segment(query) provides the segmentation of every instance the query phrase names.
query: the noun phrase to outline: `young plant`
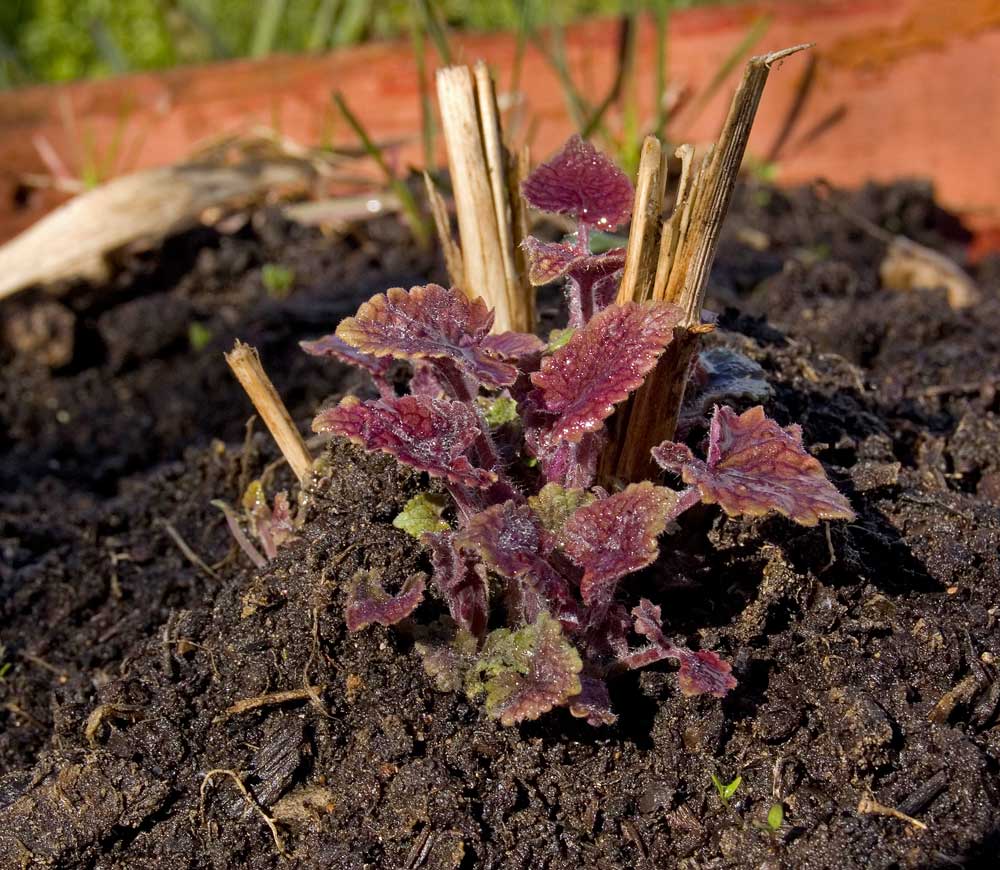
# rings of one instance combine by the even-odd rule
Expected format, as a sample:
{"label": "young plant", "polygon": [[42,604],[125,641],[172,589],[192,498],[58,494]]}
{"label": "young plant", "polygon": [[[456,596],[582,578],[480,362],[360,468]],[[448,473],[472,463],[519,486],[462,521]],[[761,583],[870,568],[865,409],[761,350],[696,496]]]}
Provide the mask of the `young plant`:
{"label": "young plant", "polygon": [[[447,608],[454,626],[449,639],[417,644],[426,669],[438,687],[484,698],[487,713],[507,725],[534,718],[560,705],[594,725],[614,723],[606,681],[615,674],[668,658],[679,662],[678,683],[683,694],[722,697],[736,685],[730,666],[711,650],[691,650],[668,639],[662,627],[660,607],[644,598],[630,612],[618,595],[621,579],[654,563],[667,525],[697,502],[718,503],[728,514],[753,516],[774,509],[803,524],[854,514],[801,443],[798,427],[781,428],[756,407],[740,416],[727,407],[716,407],[710,425],[707,460],[702,461],[683,443],[666,442],[654,450],[656,459],[688,484],[682,492],[645,480],[611,493],[592,485],[610,414],[642,383],[672,339],[681,309],[664,302],[611,304],[614,292],[598,294],[580,278],[593,255],[585,250],[589,227],[618,225],[628,217],[631,185],[605,158],[575,137],[557,158],[527,179],[524,193],[536,206],[573,215],[581,228],[575,243],[553,247],[555,256],[578,261],[566,271],[576,325],[569,338],[546,346],[532,334],[490,332],[494,316],[482,301],[434,284],[376,294],[331,335],[305,345],[308,350],[358,365],[373,374],[381,397],[364,401],[352,396],[318,414],[312,428],[345,437],[369,450],[383,452],[441,482],[455,504],[455,522],[439,498],[425,493],[412,499],[394,523],[427,546],[433,571],[429,585]],[[351,631],[371,623],[392,624],[414,613],[424,592],[424,575],[414,575],[395,593],[385,590],[377,577],[362,571],[347,587],[347,622]],[[399,395],[384,376],[392,359],[404,361],[413,369],[408,393]],[[700,389],[719,395],[711,376],[725,361],[718,358],[691,395],[692,408],[702,410]],[[633,633],[646,641],[637,647],[629,639]]]}

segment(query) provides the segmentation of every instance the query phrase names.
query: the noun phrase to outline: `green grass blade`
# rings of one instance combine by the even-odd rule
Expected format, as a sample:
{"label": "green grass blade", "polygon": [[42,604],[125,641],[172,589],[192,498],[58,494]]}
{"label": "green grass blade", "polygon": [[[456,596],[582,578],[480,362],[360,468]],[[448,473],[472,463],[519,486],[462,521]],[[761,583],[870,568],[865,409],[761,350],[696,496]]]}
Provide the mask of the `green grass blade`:
{"label": "green grass blade", "polygon": [[251,56],[256,58],[265,57],[273,51],[281,22],[285,12],[286,0],[262,0],[259,14],[252,38],[251,49]]}
{"label": "green grass blade", "polygon": [[320,52],[326,49],[330,44],[334,23],[340,0],[322,0],[315,14],[305,45],[306,51],[313,53]]}
{"label": "green grass blade", "polygon": [[392,190],[398,197],[405,217],[416,240],[421,247],[428,248],[430,241],[430,229],[409,187],[395,175],[385,158],[383,151],[371,138],[359,119],[352,112],[340,92],[336,92],[333,96],[335,104],[359,139],[365,152],[375,161],[385,176]]}

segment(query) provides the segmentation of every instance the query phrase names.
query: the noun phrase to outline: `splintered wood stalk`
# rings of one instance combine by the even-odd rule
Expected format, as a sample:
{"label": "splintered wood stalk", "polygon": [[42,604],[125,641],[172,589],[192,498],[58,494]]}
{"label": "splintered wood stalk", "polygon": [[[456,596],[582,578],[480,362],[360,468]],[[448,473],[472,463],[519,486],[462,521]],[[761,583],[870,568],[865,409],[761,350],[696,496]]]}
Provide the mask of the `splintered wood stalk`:
{"label": "splintered wood stalk", "polygon": [[[694,170],[694,152],[690,145],[681,146],[676,153],[683,163],[674,210],[657,235],[651,232],[648,212],[649,200],[640,203],[640,191],[656,187],[658,168],[651,159],[640,165],[635,207],[627,252],[626,272],[617,301],[656,299],[676,303],[685,312],[671,342],[653,371],[628,403],[621,405],[609,424],[610,440],[602,458],[600,473],[605,482],[636,482],[648,478],[653,471],[650,448],[674,436],[690,367],[699,349],[701,334],[713,328],[700,323],[709,274],[762,92],[773,64],[809,46],[801,45],[749,59],[718,140]],[[637,263],[636,276],[629,276],[628,263]]]}
{"label": "splintered wood stalk", "polygon": [[237,340],[233,350],[225,355],[225,359],[252,402],[300,483],[304,483],[308,479],[312,464],[312,458],[301,435],[295,426],[284,404],[262,366],[256,348]]}
{"label": "splintered wood stalk", "polygon": [[[463,274],[457,284],[469,297],[482,296],[495,311],[494,331],[533,331],[533,290],[528,282],[519,249],[523,231],[518,218],[519,192],[511,186],[512,170],[516,177],[520,163],[504,148],[494,86],[487,67],[480,61],[474,71],[466,66],[447,67],[437,72],[437,87],[458,224]],[[436,219],[439,236],[445,232],[446,223]]]}

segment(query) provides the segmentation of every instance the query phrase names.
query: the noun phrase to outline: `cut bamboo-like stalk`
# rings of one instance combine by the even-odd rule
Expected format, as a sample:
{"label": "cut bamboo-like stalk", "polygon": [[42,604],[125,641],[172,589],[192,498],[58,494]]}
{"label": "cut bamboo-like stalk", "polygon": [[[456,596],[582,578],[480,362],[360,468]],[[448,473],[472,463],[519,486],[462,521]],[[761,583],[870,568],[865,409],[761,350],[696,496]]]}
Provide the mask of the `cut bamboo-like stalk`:
{"label": "cut bamboo-like stalk", "polygon": [[303,483],[308,479],[312,464],[312,458],[299,431],[295,426],[284,404],[262,366],[256,348],[237,340],[233,350],[225,355],[226,361],[248,395],[298,480]]}
{"label": "cut bamboo-like stalk", "polygon": [[530,292],[524,271],[519,269],[516,249],[522,239],[515,234],[513,205],[509,185],[509,156],[503,146],[494,87],[486,66],[480,62],[474,72],[465,66],[448,67],[437,71],[437,84],[443,129],[456,208],[464,274],[459,286],[469,297],[482,296],[495,311],[494,332],[532,330]]}
{"label": "cut bamboo-like stalk", "polygon": [[654,282],[658,249],[656,243],[660,235],[661,215],[666,179],[665,163],[663,159],[661,143],[657,137],[650,135],[645,138],[641,152],[632,211],[632,221],[626,253],[624,271],[617,298],[619,305],[629,301],[643,301],[651,296]]}
{"label": "cut bamboo-like stalk", "polygon": [[[701,315],[711,267],[760,98],[772,64],[809,46],[803,45],[750,59],[718,140],[692,173],[693,149],[685,145],[676,152],[682,161],[682,171],[675,210],[659,234],[651,235],[641,223],[635,241],[643,249],[635,254],[638,263],[655,256],[652,298],[677,304],[684,310],[680,325],[675,329],[673,341],[631,401],[620,406],[609,425],[610,441],[602,457],[600,475],[606,484],[637,481],[647,478],[654,469],[649,450],[664,440],[673,439],[686,386],[689,368],[700,346],[700,335],[712,327],[701,325]],[[643,301],[646,290],[636,281],[627,286],[623,281],[619,302],[629,299]],[[637,229],[634,215],[629,244],[630,254]]]}
{"label": "cut bamboo-like stalk", "polygon": [[508,183],[508,161],[502,142],[499,112],[494,84],[487,65],[481,60],[475,64],[474,72],[483,141],[496,221],[498,246],[505,277],[505,289],[511,329],[525,331],[524,317],[520,277],[516,266],[512,208]]}

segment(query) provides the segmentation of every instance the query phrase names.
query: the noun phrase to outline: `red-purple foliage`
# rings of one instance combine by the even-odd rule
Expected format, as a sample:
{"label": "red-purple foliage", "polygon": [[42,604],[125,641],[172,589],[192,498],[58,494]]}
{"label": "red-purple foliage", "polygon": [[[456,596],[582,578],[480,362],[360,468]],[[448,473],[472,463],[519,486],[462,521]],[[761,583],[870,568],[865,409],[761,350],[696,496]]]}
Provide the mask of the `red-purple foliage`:
{"label": "red-purple foliage", "polygon": [[300,341],[300,347],[310,355],[332,357],[342,362],[359,367],[369,372],[383,397],[391,397],[394,393],[386,378],[393,361],[391,356],[383,356],[377,357],[360,351],[345,342],[333,333],[312,341]]}
{"label": "red-purple foliage", "polygon": [[572,561],[585,570],[579,589],[585,605],[611,602],[618,579],[650,564],[659,553],[658,538],[665,528],[670,511],[678,499],[676,493],[647,481],[630,485],[623,491],[579,508],[566,522],[559,536],[563,549]]}
{"label": "red-purple foliage", "polygon": [[654,605],[646,599],[641,599],[640,604],[631,611],[635,621],[635,631],[650,641],[648,646],[631,654],[626,661],[630,668],[642,667],[666,658],[678,659],[680,666],[678,679],[682,694],[689,696],[708,693],[722,699],[737,683],[731,672],[731,665],[711,651],[694,651],[675,645],[666,638],[661,627],[660,607]]}
{"label": "red-purple foliage", "polygon": [[412,360],[425,358],[449,360],[465,375],[486,386],[499,387],[513,384],[517,370],[483,345],[493,324],[493,314],[481,299],[470,300],[461,293],[433,284],[410,289],[393,288],[361,305],[356,315],[342,321],[335,334],[344,342],[367,355],[383,355]]}
{"label": "red-purple foliage", "polygon": [[820,519],[853,519],[854,514],[848,502],[829,481],[821,464],[804,449],[800,427],[793,425],[783,429],[757,406],[738,416],[730,407],[716,407],[711,423],[706,461],[698,460],[685,445],[666,442],[653,450],[653,456],[662,467],[680,474],[685,483],[697,487],[704,502],[719,504],[728,515],[758,516],[775,510],[802,525],[816,525]]}
{"label": "red-purple foliage", "polygon": [[582,237],[573,245],[558,242],[544,243],[533,237],[527,237],[522,244],[529,266],[529,281],[537,287],[566,277],[569,306],[569,326],[579,327],[614,300],[625,265],[625,248],[615,248],[597,256],[581,245]]}
{"label": "red-purple foliage", "polygon": [[405,582],[400,592],[392,596],[385,591],[375,572],[362,570],[353,577],[348,588],[345,616],[346,625],[349,631],[354,632],[376,623],[385,626],[392,625],[409,616],[419,605],[423,597],[426,577],[423,573],[412,574]]}
{"label": "red-purple foliage", "polygon": [[529,263],[529,280],[536,287],[565,277],[569,310],[569,326],[579,327],[613,301],[624,268],[625,248],[617,248],[600,255],[591,253],[589,241],[591,228],[610,230],[629,219],[634,193],[628,178],[608,158],[578,136],[573,136],[555,157],[538,167],[523,183],[522,190],[529,204],[542,211],[569,215],[577,220],[577,233],[573,241],[548,243],[529,236],[522,244]]}
{"label": "red-purple foliage", "polygon": [[463,551],[455,544],[453,532],[425,533],[420,540],[430,549],[434,585],[448,607],[450,615],[457,625],[479,640],[485,635],[489,609],[489,593],[484,570],[477,557]]}
{"label": "red-purple foliage", "polygon": [[628,220],[631,211],[634,194],[632,186],[626,175],[603,154],[579,136],[575,134],[553,158],[537,167],[522,184],[522,192],[529,205],[541,211],[568,215],[590,226],[608,230],[613,229]]}
{"label": "red-purple foliage", "polygon": [[666,303],[630,303],[606,308],[573,334],[568,343],[543,361],[540,371],[531,375],[531,382],[540,391],[539,409],[558,417],[547,429],[553,440],[578,441],[587,433],[599,430],[617,405],[639,387],[673,337],[673,330],[683,315],[679,307]]}
{"label": "red-purple foliage", "polygon": [[456,484],[477,488],[487,487],[497,479],[493,472],[474,467],[466,454],[480,433],[478,419],[473,409],[461,402],[424,396],[406,396],[362,403],[355,397],[347,396],[338,405],[319,413],[313,423],[313,431],[339,434],[369,450],[389,453],[405,464]]}
{"label": "red-purple foliage", "polygon": [[[690,487],[679,493],[647,481],[610,493],[591,486],[607,436],[606,419],[644,380],[672,338],[682,311],[669,303],[613,304],[625,250],[596,255],[589,249],[589,233],[595,225],[610,228],[628,219],[633,197],[629,181],[592,147],[574,137],[561,153],[526,179],[524,193],[534,207],[573,216],[578,222],[576,238],[563,243],[524,242],[533,283],[567,279],[573,337],[549,347],[532,334],[490,334],[494,316],[482,301],[436,285],[390,290],[374,297],[330,335],[306,349],[357,364],[381,380],[382,399],[362,403],[352,396],[316,416],[314,430],[339,434],[443,481],[457,508],[453,522],[433,496],[414,497],[394,524],[422,540],[433,567],[432,593],[449,609],[451,640],[416,643],[426,669],[439,689],[485,697],[486,712],[506,725],[524,721],[560,705],[596,726],[615,723],[605,679],[621,670],[671,658],[680,662],[679,681],[682,693],[722,696],[736,685],[730,666],[711,651],[692,651],[668,641],[660,625],[660,609],[645,599],[630,613],[617,596],[620,579],[655,562],[667,523],[698,501],[718,502],[730,514],[779,510],[801,523],[851,514],[846,502],[830,485],[817,461],[803,451],[797,427],[782,430],[758,408],[738,417],[726,407],[714,413],[707,461],[698,461],[684,443],[665,442],[653,452],[661,464],[681,474]],[[348,628],[395,622],[410,615],[423,597],[424,575],[412,576],[395,596],[387,593],[374,575],[361,571],[348,587]],[[688,407],[695,423],[709,400],[733,389],[746,398],[767,389],[753,363],[709,351],[699,365]],[[413,369],[408,395],[397,397],[384,379],[391,360],[406,360]],[[644,648],[629,647],[633,630],[648,641]],[[284,516],[276,503],[270,520]],[[504,606],[490,609],[493,596]]]}

